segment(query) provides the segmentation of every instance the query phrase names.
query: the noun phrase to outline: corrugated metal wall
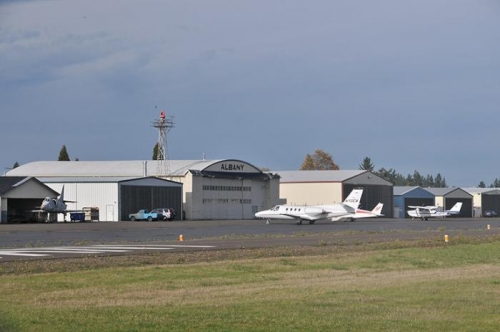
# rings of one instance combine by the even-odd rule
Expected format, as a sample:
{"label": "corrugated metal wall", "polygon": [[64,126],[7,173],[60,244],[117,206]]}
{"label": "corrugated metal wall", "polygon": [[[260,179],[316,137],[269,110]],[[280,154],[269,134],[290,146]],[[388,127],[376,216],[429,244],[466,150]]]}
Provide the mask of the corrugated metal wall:
{"label": "corrugated metal wall", "polygon": [[393,186],[377,185],[371,185],[365,186],[361,185],[343,184],[343,201],[350,194],[353,189],[358,188],[363,188],[363,195],[362,193],[360,208],[367,210],[372,210],[379,202],[384,204],[382,212],[386,218],[392,218],[394,213],[393,204]]}
{"label": "corrugated metal wall", "polygon": [[121,184],[120,189],[120,220],[128,220],[128,215],[143,209],[151,210],[157,208],[174,208],[177,214],[176,219],[180,219],[182,210],[182,187],[142,186]]}

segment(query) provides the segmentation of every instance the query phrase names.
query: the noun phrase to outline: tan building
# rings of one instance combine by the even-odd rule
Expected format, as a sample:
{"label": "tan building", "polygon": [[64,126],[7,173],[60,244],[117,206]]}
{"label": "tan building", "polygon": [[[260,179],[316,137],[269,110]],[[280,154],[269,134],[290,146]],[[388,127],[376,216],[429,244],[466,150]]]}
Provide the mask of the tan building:
{"label": "tan building", "polygon": [[291,205],[319,205],[339,203],[343,201],[354,188],[364,188],[360,208],[372,210],[379,202],[384,203],[383,214],[388,217],[392,217],[393,213],[393,184],[368,171],[360,170],[339,170],[337,171],[280,171],[276,173],[280,176],[280,187],[279,189],[281,202]]}

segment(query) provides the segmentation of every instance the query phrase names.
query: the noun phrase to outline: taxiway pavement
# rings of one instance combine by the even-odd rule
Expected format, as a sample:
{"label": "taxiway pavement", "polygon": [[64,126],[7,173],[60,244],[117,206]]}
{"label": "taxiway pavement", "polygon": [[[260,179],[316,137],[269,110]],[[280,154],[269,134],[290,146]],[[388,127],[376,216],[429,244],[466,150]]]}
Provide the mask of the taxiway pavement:
{"label": "taxiway pavement", "polygon": [[[268,225],[262,220],[181,221],[167,222],[108,222],[33,224],[0,224],[0,262],[9,260],[51,258],[100,254],[104,255],[127,254],[138,252],[164,251],[169,252],[181,251],[249,248],[277,246],[293,246],[316,245],[320,243],[341,244],[349,242],[368,242],[394,240],[406,240],[419,238],[440,237],[446,234],[452,237],[458,234],[481,236],[500,234],[500,219],[459,218],[435,219],[425,221],[406,219],[378,219],[361,220],[350,222],[319,222],[313,225],[297,225],[293,222],[277,221]],[[181,234],[183,241],[178,241]]]}

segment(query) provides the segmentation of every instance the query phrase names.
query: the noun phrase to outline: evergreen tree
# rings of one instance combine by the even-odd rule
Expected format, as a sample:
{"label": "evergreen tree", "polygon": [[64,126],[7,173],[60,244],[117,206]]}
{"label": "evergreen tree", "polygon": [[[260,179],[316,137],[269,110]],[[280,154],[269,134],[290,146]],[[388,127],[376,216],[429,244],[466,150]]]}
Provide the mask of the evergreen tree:
{"label": "evergreen tree", "polygon": [[14,169],[20,166],[18,162],[16,161],[13,166],[12,169]]}
{"label": "evergreen tree", "polygon": [[424,180],[423,181],[423,187],[434,187],[434,179],[432,175],[428,174]]}
{"label": "evergreen tree", "polygon": [[374,166],[369,157],[365,157],[362,164],[359,165],[359,169],[368,171],[373,172],[374,168]]}
{"label": "evergreen tree", "polygon": [[439,188],[442,187],[443,187],[443,181],[440,173],[437,173],[437,174],[434,181],[435,185],[435,187]]}
{"label": "evergreen tree", "polygon": [[61,149],[59,154],[58,161],[70,161],[69,155],[68,153],[65,145],[63,145]]}
{"label": "evergreen tree", "polygon": [[478,183],[478,188],[486,188],[486,184],[482,181],[480,181],[479,185]]}
{"label": "evergreen tree", "polygon": [[419,172],[416,170],[415,169],[413,176],[413,185],[416,186],[423,186],[423,179]]}
{"label": "evergreen tree", "polygon": [[152,160],[158,160],[158,157],[159,145],[157,142],[154,147],[153,152]]}

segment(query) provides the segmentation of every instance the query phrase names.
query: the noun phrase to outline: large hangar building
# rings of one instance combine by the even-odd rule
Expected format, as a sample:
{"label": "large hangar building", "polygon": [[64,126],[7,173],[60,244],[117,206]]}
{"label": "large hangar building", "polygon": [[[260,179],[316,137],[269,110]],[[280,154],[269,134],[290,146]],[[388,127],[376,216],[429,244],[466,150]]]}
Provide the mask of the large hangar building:
{"label": "large hangar building", "polygon": [[[256,167],[244,161],[233,159],[222,160],[168,160],[168,175],[162,178],[155,177],[158,170],[157,161],[42,161],[25,164],[8,172],[6,176],[33,176],[57,191],[65,185],[65,199],[77,201],[89,194],[95,199],[91,203],[99,208],[101,220],[115,221],[126,220],[129,213],[136,212],[140,205],[146,205],[139,208],[173,207],[178,209],[178,216],[182,214],[183,218],[192,220],[227,219],[252,219],[257,211],[279,203],[279,176],[271,173],[265,173]],[[102,185],[104,183],[113,183],[111,191],[106,191]],[[158,206],[150,206],[152,198]],[[159,190],[155,196],[154,190]],[[176,189],[179,193],[177,200]],[[87,191],[83,192],[85,186]],[[164,189],[153,189],[159,187]]]}
{"label": "large hangar building", "polygon": [[290,205],[323,205],[339,203],[343,201],[355,187],[364,189],[361,201],[360,207],[364,209],[371,210],[380,202],[384,204],[382,213],[387,217],[393,218],[393,184],[368,171],[362,170],[326,170],[322,171],[281,171],[277,172],[281,178],[280,185],[280,198]]}

